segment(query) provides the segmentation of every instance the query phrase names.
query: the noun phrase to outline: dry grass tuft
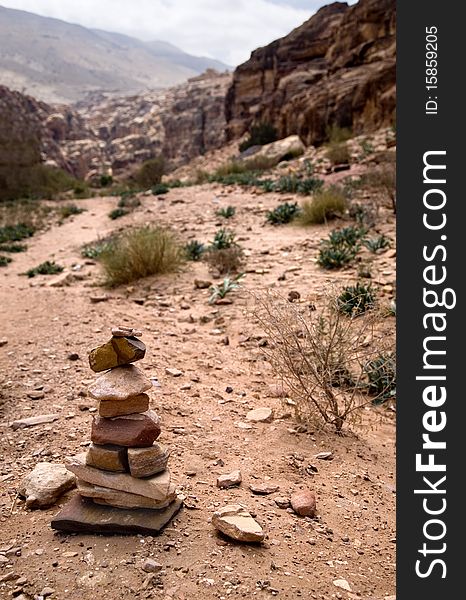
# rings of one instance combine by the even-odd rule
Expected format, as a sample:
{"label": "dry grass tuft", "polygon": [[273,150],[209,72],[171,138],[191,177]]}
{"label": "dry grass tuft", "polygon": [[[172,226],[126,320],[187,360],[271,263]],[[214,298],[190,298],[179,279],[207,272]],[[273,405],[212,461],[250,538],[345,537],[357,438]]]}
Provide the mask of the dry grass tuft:
{"label": "dry grass tuft", "polygon": [[338,309],[337,298],[339,293],[332,290],[327,293],[325,304],[322,309],[314,312],[307,307],[291,303],[276,292],[270,291],[257,297],[253,314],[268,337],[269,343],[263,349],[275,372],[282,380],[294,404],[297,419],[321,428],[332,426],[339,433],[345,424],[351,424],[361,416],[363,408],[368,404],[376,403],[379,396],[383,396],[386,390],[378,390],[378,396],[368,396],[371,390],[368,378],[368,366],[385,354],[393,350],[394,335],[388,331],[380,313],[374,310],[356,318],[343,315]]}
{"label": "dry grass tuft", "polygon": [[312,200],[307,200],[302,203],[299,218],[300,223],[305,226],[324,223],[334,218],[343,214],[347,208],[347,200],[343,192],[338,187],[330,187],[315,193]]}
{"label": "dry grass tuft", "polygon": [[225,275],[238,273],[244,265],[244,253],[241,247],[235,244],[227,248],[223,248],[219,249],[211,248],[205,253],[205,259],[211,270],[216,270],[221,276]]}
{"label": "dry grass tuft", "polygon": [[175,271],[181,266],[185,259],[184,251],[173,232],[166,228],[154,226],[148,226],[128,231],[115,239],[100,255],[99,259],[103,267],[106,278],[106,284],[111,287],[132,282],[151,275],[162,274]]}

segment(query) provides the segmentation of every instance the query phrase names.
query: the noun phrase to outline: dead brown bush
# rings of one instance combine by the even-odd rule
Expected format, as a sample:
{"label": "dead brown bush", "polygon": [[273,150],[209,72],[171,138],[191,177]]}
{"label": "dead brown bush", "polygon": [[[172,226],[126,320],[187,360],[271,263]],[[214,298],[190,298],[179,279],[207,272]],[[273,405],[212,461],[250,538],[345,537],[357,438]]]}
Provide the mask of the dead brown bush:
{"label": "dead brown bush", "polygon": [[377,399],[368,395],[369,385],[367,374],[367,366],[393,350],[394,342],[393,332],[389,332],[380,313],[374,310],[357,317],[349,317],[341,314],[336,307],[337,290],[327,292],[324,306],[315,312],[304,306],[293,304],[272,290],[255,298],[254,316],[258,321],[270,341],[263,349],[277,376],[281,378],[289,396],[293,402],[297,420],[322,428],[333,426],[339,433],[345,424],[354,424],[362,415],[362,409],[369,404],[375,403]]}
{"label": "dead brown bush", "polygon": [[205,254],[205,259],[211,270],[216,270],[221,276],[225,275],[238,273],[244,265],[244,253],[241,247],[235,244],[227,248],[223,248],[219,249],[215,248],[210,248]]}

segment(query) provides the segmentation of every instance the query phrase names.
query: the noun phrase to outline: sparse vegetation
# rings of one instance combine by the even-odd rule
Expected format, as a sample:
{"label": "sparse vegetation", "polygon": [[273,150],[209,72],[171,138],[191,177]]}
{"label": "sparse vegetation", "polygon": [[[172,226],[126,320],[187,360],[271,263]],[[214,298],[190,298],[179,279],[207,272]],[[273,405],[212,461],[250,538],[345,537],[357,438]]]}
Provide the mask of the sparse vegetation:
{"label": "sparse vegetation", "polygon": [[388,202],[393,212],[396,213],[396,168],[395,164],[386,164],[384,165],[373,169],[364,175],[361,179],[361,185],[368,188],[379,197],[382,202]]}
{"label": "sparse vegetation", "polygon": [[363,244],[370,252],[375,253],[379,250],[391,247],[390,246],[390,241],[387,237],[382,234],[376,237],[363,240]]}
{"label": "sparse vegetation", "polygon": [[200,261],[203,255],[206,250],[205,244],[202,243],[197,240],[194,240],[187,243],[184,247],[185,252],[187,260],[192,261]]}
{"label": "sparse vegetation", "polygon": [[64,205],[59,208],[59,214],[61,219],[63,220],[68,218],[72,216],[80,214],[86,210],[85,208],[79,207],[75,204],[74,203],[70,203]]}
{"label": "sparse vegetation", "polygon": [[230,292],[238,288],[240,280],[243,278],[244,274],[241,274],[233,279],[226,277],[220,286],[214,285],[210,287],[211,295],[209,299],[209,303],[212,304],[216,302],[217,300],[225,298]]}
{"label": "sparse vegetation", "polygon": [[216,270],[222,275],[238,272],[244,263],[244,253],[242,249],[237,243],[235,237],[235,233],[226,229],[221,229],[215,233],[214,239],[205,253],[205,259],[211,268]]}
{"label": "sparse vegetation", "polygon": [[0,228],[0,243],[9,242],[14,242],[29,238],[34,234],[35,230],[32,226],[25,223],[18,223],[14,225],[6,225]]}
{"label": "sparse vegetation", "polygon": [[122,208],[130,210],[133,210],[141,205],[139,198],[134,193],[128,192],[121,195],[120,199],[118,203],[118,208]]}
{"label": "sparse vegetation", "polygon": [[216,215],[223,218],[228,219],[229,219],[235,216],[236,212],[236,208],[235,207],[230,205],[225,208],[221,208],[216,211]]}
{"label": "sparse vegetation", "polygon": [[333,230],[329,235],[328,239],[321,242],[317,263],[323,268],[328,269],[335,269],[340,268],[350,263],[356,256],[360,249],[360,242],[366,231],[365,229],[352,226],[348,226],[339,230]]}
{"label": "sparse vegetation", "polygon": [[367,285],[359,282],[352,286],[346,286],[340,294],[337,301],[338,305],[338,310],[344,314],[353,317],[359,316],[371,309],[375,307],[375,294],[371,284]]}
{"label": "sparse vegetation", "polygon": [[114,238],[111,235],[111,237],[99,239],[93,242],[84,245],[81,249],[81,256],[88,259],[95,260],[99,259],[101,254],[109,249],[112,242]]}
{"label": "sparse vegetation", "polygon": [[296,218],[300,214],[300,209],[297,202],[293,203],[286,202],[281,204],[273,210],[267,212],[266,216],[267,222],[273,225],[286,224],[290,222]]}
{"label": "sparse vegetation", "polygon": [[361,409],[373,401],[364,397],[367,366],[394,344],[393,338],[380,331],[380,316],[373,310],[356,319],[345,316],[338,310],[337,301],[333,293],[328,294],[324,306],[316,312],[289,302],[274,292],[270,291],[256,299],[254,314],[267,336],[268,342],[263,349],[275,372],[281,379],[295,408],[296,419],[321,428],[331,426],[339,433],[345,424],[354,422],[362,413]]}
{"label": "sparse vegetation", "polygon": [[115,220],[129,214],[130,211],[124,208],[116,208],[111,211],[108,215],[111,220]]}
{"label": "sparse vegetation", "polygon": [[113,239],[100,255],[99,259],[103,267],[106,278],[106,284],[111,287],[128,283],[152,275],[162,274],[176,271],[183,263],[185,259],[185,254],[174,233],[167,228],[156,226],[147,226],[141,228],[133,229]]}
{"label": "sparse vegetation", "polygon": [[235,240],[236,236],[233,231],[222,228],[215,233],[214,240],[211,242],[210,249],[216,250],[220,250],[227,249],[233,246],[237,245]]}
{"label": "sparse vegetation", "polygon": [[352,138],[353,134],[350,128],[346,127],[341,127],[335,123],[331,124],[333,125],[327,126],[326,131],[328,142],[333,143],[340,143],[345,142]]}
{"label": "sparse vegetation", "polygon": [[326,156],[330,161],[332,165],[346,164],[350,162],[351,158],[348,146],[346,142],[330,143],[326,152]]}
{"label": "sparse vegetation", "polygon": [[11,243],[7,243],[5,244],[0,244],[0,252],[15,253],[23,252],[27,250],[27,246],[25,244]]}
{"label": "sparse vegetation", "polygon": [[111,186],[113,183],[113,179],[112,175],[106,174],[102,174],[100,177],[100,185],[103,189],[104,188]]}
{"label": "sparse vegetation", "polygon": [[162,156],[158,156],[143,163],[140,169],[134,174],[134,179],[139,186],[144,189],[148,189],[160,184],[165,171],[165,161]]}
{"label": "sparse vegetation", "polygon": [[28,270],[25,274],[30,278],[32,278],[38,275],[52,275],[57,274],[63,272],[64,267],[58,264],[53,261],[45,261],[37,266]]}
{"label": "sparse vegetation", "polygon": [[311,200],[303,202],[301,206],[300,223],[304,225],[322,224],[344,213],[347,207],[347,201],[343,191],[336,187],[330,187],[317,192]]}
{"label": "sparse vegetation", "polygon": [[380,404],[390,399],[395,399],[396,395],[396,358],[393,352],[382,354],[367,362],[364,368],[364,372],[368,379],[367,388],[368,393],[374,396],[373,401],[374,404]]}
{"label": "sparse vegetation", "polygon": [[168,193],[170,189],[168,185],[164,183],[159,183],[152,187],[152,194],[157,195],[162,195]]}
{"label": "sparse vegetation", "polygon": [[2,267],[6,266],[13,261],[12,260],[10,257],[2,255],[0,255],[0,267]]}
{"label": "sparse vegetation", "polygon": [[253,146],[261,146],[276,141],[278,137],[277,129],[272,124],[265,122],[251,126],[249,133],[249,137],[239,145],[239,151],[243,152]]}

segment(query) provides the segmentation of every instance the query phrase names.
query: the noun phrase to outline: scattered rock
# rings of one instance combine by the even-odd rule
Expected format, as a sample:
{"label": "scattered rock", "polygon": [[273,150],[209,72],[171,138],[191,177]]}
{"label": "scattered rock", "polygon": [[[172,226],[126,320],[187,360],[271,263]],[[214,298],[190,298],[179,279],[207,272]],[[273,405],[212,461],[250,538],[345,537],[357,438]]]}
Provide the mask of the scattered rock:
{"label": "scattered rock", "polygon": [[92,350],[89,355],[89,362],[91,369],[95,372],[99,372],[108,370],[118,366],[125,365],[135,362],[144,358],[146,351],[146,347],[143,342],[135,338],[129,337],[113,337],[110,341]]}
{"label": "scattered rock", "polygon": [[290,499],[285,497],[277,497],[273,499],[275,500],[274,501],[278,507],[282,509],[286,509],[290,507]]}
{"label": "scattered rock", "polygon": [[54,594],[55,593],[55,589],[50,587],[44,587],[41,591],[39,595],[43,597],[44,598],[48,597]]}
{"label": "scattered rock", "polygon": [[92,442],[100,445],[111,444],[130,447],[150,447],[160,434],[161,430],[159,417],[152,410],[141,414],[134,414],[111,418],[96,417],[93,421],[92,425],[91,438]]}
{"label": "scattered rock", "polygon": [[229,505],[221,508],[215,512],[212,518],[212,523],[214,527],[225,535],[238,541],[245,542],[262,542],[265,536],[264,532],[259,524],[253,518],[249,512],[243,507],[239,505]]}
{"label": "scattered rock", "polygon": [[75,353],[70,353],[69,355],[68,353],[67,359],[71,361],[76,361],[80,359],[79,354]]}
{"label": "scattered rock", "polygon": [[333,460],[334,456],[332,452],[322,452],[315,455],[316,460],[317,459],[324,460]]}
{"label": "scattered rock", "polygon": [[41,399],[45,397],[45,392],[41,390],[34,390],[29,392],[28,391],[27,396],[30,398],[36,400]]}
{"label": "scattered rock", "polygon": [[0,338],[0,347],[2,347],[8,344],[8,340],[6,338],[2,338],[1,340]]}
{"label": "scattered rock", "polygon": [[336,587],[340,588],[348,592],[352,592],[352,589],[350,585],[347,580],[343,579],[336,579],[338,580],[334,580],[333,583]]}
{"label": "scattered rock", "polygon": [[69,285],[73,282],[75,278],[72,272],[64,272],[49,281],[47,284],[48,287],[64,287]]}
{"label": "scattered rock", "polygon": [[275,484],[269,483],[260,483],[258,484],[252,484],[248,487],[254,494],[261,495],[268,495],[275,492],[279,491],[279,486]]}
{"label": "scattered rock", "polygon": [[163,565],[154,560],[150,558],[146,558],[148,559],[145,559],[142,565],[142,570],[148,573],[155,573],[160,571],[163,567]]}
{"label": "scattered rock", "polygon": [[12,422],[10,427],[14,430],[25,428],[41,424],[51,423],[59,419],[59,414],[49,414],[47,415],[41,415],[33,417],[29,417],[24,419],[20,419]]}
{"label": "scattered rock", "polygon": [[294,290],[291,290],[288,294],[288,298],[289,302],[294,302],[298,301],[301,297],[301,295],[298,291]]}
{"label": "scattered rock", "polygon": [[207,280],[203,280],[195,279],[194,281],[194,285],[196,289],[207,289],[211,287],[212,286],[212,282]]}
{"label": "scattered rock", "polygon": [[217,479],[217,487],[222,488],[228,488],[240,485],[242,480],[242,476],[240,470],[235,470],[230,473],[220,475]]}
{"label": "scattered rock", "polygon": [[92,303],[96,303],[105,302],[111,299],[112,298],[108,295],[104,294],[105,295],[96,295],[90,296],[90,302]]}
{"label": "scattered rock", "polygon": [[133,365],[126,365],[114,368],[110,371],[103,374],[89,387],[89,394],[94,398],[98,400],[126,400],[127,398],[141,394],[152,387],[152,383],[143,373],[143,372]]}
{"label": "scattered rock", "polygon": [[174,368],[165,368],[165,373],[174,377],[179,377],[183,375],[183,372],[178,369]]}
{"label": "scattered rock", "polygon": [[21,483],[18,490],[20,495],[26,498],[26,506],[29,508],[44,508],[53,505],[62,494],[75,486],[75,476],[67,470],[63,464],[56,464],[44,462],[37,464],[33,471],[26,476]]}
{"label": "scattered rock", "polygon": [[273,409],[266,407],[262,407],[250,411],[247,413],[246,418],[248,421],[257,422],[265,422],[270,423],[273,419]]}
{"label": "scattered rock", "polygon": [[292,494],[290,501],[293,509],[298,515],[303,516],[308,516],[312,517],[315,515],[316,507],[316,501],[315,492],[308,490],[301,490],[303,491],[298,491]]}

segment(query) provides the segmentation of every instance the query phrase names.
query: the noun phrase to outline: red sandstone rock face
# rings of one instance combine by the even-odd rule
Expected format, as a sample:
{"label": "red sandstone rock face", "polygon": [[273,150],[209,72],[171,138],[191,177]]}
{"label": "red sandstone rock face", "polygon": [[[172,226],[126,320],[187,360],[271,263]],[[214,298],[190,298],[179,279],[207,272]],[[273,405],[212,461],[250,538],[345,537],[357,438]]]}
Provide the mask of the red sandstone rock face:
{"label": "red sandstone rock face", "polygon": [[325,140],[327,126],[334,123],[342,127],[351,127],[355,133],[369,131],[391,123],[394,115],[395,103],[395,0],[360,0],[358,4],[349,7],[344,3],[337,2],[322,8],[308,21],[285,37],[253,52],[251,59],[236,69],[226,102],[227,138],[232,139],[245,133],[253,122],[271,122],[278,130],[280,138],[297,133],[308,144],[317,144]]}

